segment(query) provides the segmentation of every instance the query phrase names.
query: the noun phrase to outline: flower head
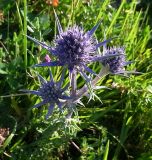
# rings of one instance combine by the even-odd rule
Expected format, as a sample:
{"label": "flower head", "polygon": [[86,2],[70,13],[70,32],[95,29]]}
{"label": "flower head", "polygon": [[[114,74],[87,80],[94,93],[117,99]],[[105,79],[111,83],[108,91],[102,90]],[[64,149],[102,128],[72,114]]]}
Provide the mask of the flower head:
{"label": "flower head", "polygon": [[41,97],[42,101],[32,107],[37,108],[43,105],[48,104],[50,105],[48,111],[47,116],[46,114],[47,119],[48,117],[52,112],[55,106],[55,104],[58,105],[58,106],[60,110],[63,108],[61,108],[63,104],[63,101],[65,101],[71,98],[69,97],[64,93],[65,91],[68,87],[68,85],[63,88],[61,88],[63,79],[64,78],[63,73],[60,80],[60,82],[59,80],[56,84],[54,81],[51,73],[50,71],[50,81],[46,81],[43,77],[39,75],[38,77],[39,77],[41,84],[40,88],[36,91],[37,90],[22,90],[22,91],[37,95]]}
{"label": "flower head", "polygon": [[77,26],[73,26],[75,27],[68,28],[65,32],[60,33],[55,40],[55,46],[53,49],[61,65],[67,65],[69,70],[78,69],[76,70],[83,69],[81,68],[93,59],[93,56],[96,50],[95,40],[87,34],[85,33],[83,29]]}
{"label": "flower head", "polygon": [[114,74],[120,74],[124,72],[125,71],[124,69],[124,65],[125,67],[128,63],[127,61],[126,63],[125,56],[125,52],[123,47],[117,47],[119,48],[113,47],[112,48],[106,49],[104,52],[105,55],[116,55],[116,54],[119,56],[116,56],[106,59],[102,61],[103,65],[108,65],[109,67],[110,72]]}
{"label": "flower head", "polygon": [[[56,60],[54,61],[38,64],[34,65],[37,66],[67,66],[71,74],[73,71],[80,72],[82,76],[86,79],[87,75],[86,76],[85,71],[89,72],[90,73],[95,74],[86,64],[104,59],[105,59],[105,57],[98,54],[97,53],[97,49],[101,46],[112,40],[110,39],[106,40],[102,42],[98,43],[97,42],[93,35],[101,23],[101,21],[94,26],[90,31],[86,32],[80,27],[79,27],[75,25],[72,27],[67,28],[64,32],[62,28],[56,13],[55,12],[55,16],[58,29],[59,33],[57,37],[54,41],[54,47],[51,47],[42,42],[39,41],[29,36],[27,36],[27,37],[43,47],[43,48],[47,49],[50,53],[56,57]],[[109,55],[105,56],[108,57],[108,56]]]}

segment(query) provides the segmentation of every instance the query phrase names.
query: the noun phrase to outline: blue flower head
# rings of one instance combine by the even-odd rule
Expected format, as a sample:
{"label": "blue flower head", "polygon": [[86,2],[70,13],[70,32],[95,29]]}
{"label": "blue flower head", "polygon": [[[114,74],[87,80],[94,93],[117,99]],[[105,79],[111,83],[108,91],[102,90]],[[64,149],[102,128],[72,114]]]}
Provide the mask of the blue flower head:
{"label": "blue flower head", "polygon": [[55,12],[55,16],[58,29],[59,33],[54,41],[54,46],[52,47],[49,46],[44,43],[40,42],[32,37],[28,36],[27,37],[43,47],[43,48],[47,49],[50,53],[56,57],[56,60],[54,61],[38,64],[34,65],[37,66],[67,66],[67,67],[71,74],[73,71],[80,72],[86,80],[85,76],[86,77],[85,71],[90,72],[88,73],[96,74],[86,65],[89,63],[104,59],[105,59],[105,57],[95,53],[97,53],[97,51],[98,47],[102,46],[108,42],[112,40],[110,39],[97,44],[97,42],[93,35],[94,33],[101,23],[101,21],[94,26],[90,31],[86,32],[82,28],[75,25],[72,27],[67,28],[66,31],[63,31],[62,27],[56,14]]}
{"label": "blue flower head", "polygon": [[52,112],[56,104],[58,106],[61,111],[62,107],[62,106],[66,100],[70,99],[70,97],[69,97],[64,93],[65,91],[68,87],[68,85],[63,88],[61,88],[62,84],[62,82],[64,77],[63,74],[64,76],[63,72],[61,78],[57,83],[54,82],[51,72],[50,73],[50,81],[47,81],[41,76],[40,75],[38,76],[41,83],[41,84],[40,88],[36,91],[37,90],[22,90],[22,91],[33,94],[40,96],[42,100],[41,102],[33,106],[33,108],[37,108],[43,105],[48,104],[49,104],[49,107],[48,112],[46,116],[47,119],[48,117]]}
{"label": "blue flower head", "polygon": [[120,74],[125,72],[124,65],[125,67],[128,63],[127,61],[126,63],[125,56],[125,52],[124,47],[114,47],[105,49],[104,54],[105,55],[119,55],[117,56],[116,56],[106,59],[102,61],[103,65],[108,65],[109,67],[109,71],[114,74]]}
{"label": "blue flower head", "polygon": [[91,61],[96,50],[95,41],[95,40],[83,31],[83,29],[77,26],[72,26],[74,27],[68,28],[65,32],[61,32],[57,37],[55,40],[55,46],[53,49],[58,58],[58,60],[61,64],[62,65],[67,65],[69,70],[71,71],[75,69],[79,70],[83,70],[81,69],[84,68],[85,65]]}

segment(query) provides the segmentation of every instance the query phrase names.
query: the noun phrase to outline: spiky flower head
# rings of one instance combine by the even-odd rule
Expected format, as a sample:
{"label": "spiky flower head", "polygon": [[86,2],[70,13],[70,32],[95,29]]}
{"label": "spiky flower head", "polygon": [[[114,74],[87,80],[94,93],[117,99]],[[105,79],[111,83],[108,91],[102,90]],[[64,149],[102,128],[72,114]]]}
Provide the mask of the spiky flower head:
{"label": "spiky flower head", "polygon": [[65,32],[61,32],[57,37],[55,40],[55,46],[53,49],[55,53],[55,54],[58,58],[58,59],[62,66],[63,65],[67,65],[69,70],[77,69],[77,70],[81,69],[88,63],[93,60],[93,55],[95,54],[96,50],[96,43],[93,37],[89,36],[89,34],[85,33],[83,29],[77,26],[73,26],[73,27],[67,29]]}
{"label": "spiky flower head", "polygon": [[60,86],[62,86],[62,82],[64,77],[62,73],[62,75],[60,80],[56,83],[54,82],[51,72],[50,73],[50,81],[46,81],[41,75],[38,76],[41,83],[41,85],[39,89],[37,90],[22,90],[22,91],[33,94],[40,96],[42,100],[41,102],[33,106],[35,108],[37,108],[43,105],[48,104],[49,104],[49,107],[48,112],[46,116],[47,119],[48,117],[52,112],[56,104],[58,106],[61,111],[62,107],[62,106],[66,100],[70,99],[70,97],[68,97],[65,93],[65,91],[68,87],[68,85],[63,88]]}
{"label": "spiky flower head", "polygon": [[103,65],[108,65],[109,67],[110,72],[114,74],[120,74],[124,72],[125,71],[124,66],[125,66],[129,63],[127,61],[126,63],[125,56],[125,52],[124,47],[111,47],[113,48],[108,48],[104,51],[104,55],[117,55],[119,56],[115,56],[108,59],[106,59],[102,61]]}
{"label": "spiky flower head", "polygon": [[54,41],[54,45],[55,46],[51,47],[29,36],[27,36],[27,37],[43,47],[43,48],[47,49],[50,53],[56,57],[55,61],[48,62],[35,65],[36,66],[67,66],[70,72],[71,73],[79,71],[84,78],[87,77],[85,73],[85,71],[95,74],[87,65],[89,63],[101,60],[109,57],[107,56],[109,55],[103,56],[97,54],[97,49],[101,46],[112,40],[110,39],[106,40],[102,42],[98,43],[97,42],[93,35],[101,23],[101,21],[94,26],[90,31],[85,32],[82,28],[75,25],[72,27],[67,28],[64,32],[62,28],[56,13],[55,12],[55,16],[58,29],[59,33],[56,37]]}

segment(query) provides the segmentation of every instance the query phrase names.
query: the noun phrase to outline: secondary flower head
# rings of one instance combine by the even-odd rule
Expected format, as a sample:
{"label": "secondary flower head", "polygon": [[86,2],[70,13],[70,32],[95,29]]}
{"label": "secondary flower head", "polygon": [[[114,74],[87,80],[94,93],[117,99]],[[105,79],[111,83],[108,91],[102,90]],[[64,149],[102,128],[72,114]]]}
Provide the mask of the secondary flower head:
{"label": "secondary flower head", "polygon": [[42,100],[41,102],[33,106],[35,108],[37,108],[43,105],[48,104],[50,105],[48,111],[47,115],[46,116],[47,119],[48,117],[52,112],[55,106],[55,104],[58,105],[58,106],[60,110],[62,109],[62,105],[64,104],[63,102],[71,98],[69,97],[64,93],[68,86],[68,85],[63,88],[61,88],[63,79],[64,78],[63,73],[60,80],[60,82],[59,80],[56,84],[54,81],[51,73],[50,71],[50,81],[46,81],[43,77],[39,75],[38,77],[39,77],[41,84],[40,88],[37,90],[22,90],[22,91],[33,94],[40,96]]}
{"label": "secondary flower head", "polygon": [[44,43],[40,42],[32,37],[28,36],[27,37],[43,47],[43,48],[47,49],[50,53],[56,57],[55,61],[48,62],[35,65],[36,66],[67,66],[70,73],[73,73],[73,71],[80,72],[86,80],[87,75],[86,77],[85,71],[95,74],[87,65],[89,63],[101,60],[109,57],[108,55],[104,56],[97,54],[97,51],[98,47],[102,46],[108,42],[112,40],[111,39],[98,43],[97,42],[93,35],[101,23],[101,21],[94,26],[90,31],[85,32],[82,28],[75,25],[72,27],[67,28],[64,32],[62,28],[56,13],[55,12],[55,16],[58,29],[59,33],[54,41],[54,46],[52,47],[49,46]]}
{"label": "secondary flower head", "polygon": [[107,48],[104,52],[104,55],[116,55],[116,54],[119,56],[115,56],[108,59],[106,59],[102,61],[103,65],[108,65],[109,67],[110,72],[114,74],[120,74],[124,72],[125,72],[124,65],[125,67],[128,63],[127,61],[126,63],[125,56],[125,52],[124,47],[113,47],[108,49]]}

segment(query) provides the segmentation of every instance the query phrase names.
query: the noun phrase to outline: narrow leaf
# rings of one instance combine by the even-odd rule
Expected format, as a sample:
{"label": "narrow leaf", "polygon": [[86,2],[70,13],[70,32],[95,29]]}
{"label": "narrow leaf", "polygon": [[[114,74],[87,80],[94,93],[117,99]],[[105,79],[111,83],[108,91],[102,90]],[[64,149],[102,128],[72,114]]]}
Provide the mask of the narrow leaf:
{"label": "narrow leaf", "polygon": [[104,153],[103,160],[108,160],[109,148],[109,139],[106,145],[105,152]]}

